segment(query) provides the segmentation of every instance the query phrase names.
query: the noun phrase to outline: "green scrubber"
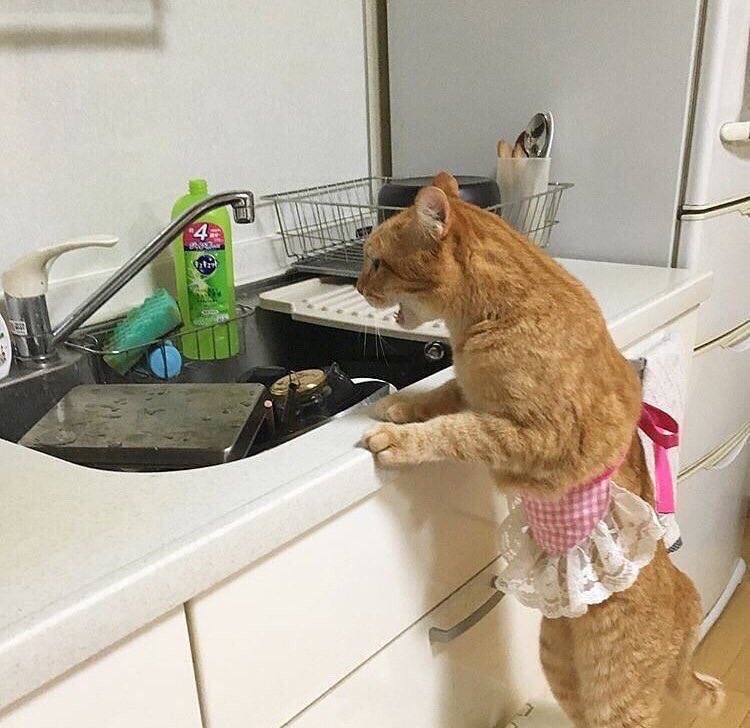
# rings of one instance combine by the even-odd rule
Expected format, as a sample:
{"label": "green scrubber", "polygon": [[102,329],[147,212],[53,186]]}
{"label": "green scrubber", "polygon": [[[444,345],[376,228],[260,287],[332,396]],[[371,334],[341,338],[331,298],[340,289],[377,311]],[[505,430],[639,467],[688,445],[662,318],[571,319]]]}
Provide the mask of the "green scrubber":
{"label": "green scrubber", "polygon": [[149,344],[170,332],[182,323],[178,305],[171,295],[164,289],[158,289],[154,294],[146,299],[141,306],[130,311],[124,319],[114,327],[104,347],[112,353],[106,354],[103,358],[107,364],[121,375],[126,374],[144,354]]}

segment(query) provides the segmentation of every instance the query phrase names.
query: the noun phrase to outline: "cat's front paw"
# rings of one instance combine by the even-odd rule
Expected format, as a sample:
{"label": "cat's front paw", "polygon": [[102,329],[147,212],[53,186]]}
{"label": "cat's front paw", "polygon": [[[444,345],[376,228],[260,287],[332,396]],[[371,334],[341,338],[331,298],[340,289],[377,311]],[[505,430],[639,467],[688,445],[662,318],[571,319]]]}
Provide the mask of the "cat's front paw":
{"label": "cat's front paw", "polygon": [[411,399],[399,394],[391,394],[378,401],[374,411],[376,418],[388,422],[398,423],[400,424],[418,421],[420,419],[417,413],[415,405]]}
{"label": "cat's front paw", "polygon": [[411,425],[402,425],[386,423],[377,425],[366,432],[363,438],[363,445],[374,454],[379,465],[392,466],[414,464],[424,461],[424,456],[421,440],[416,434]]}

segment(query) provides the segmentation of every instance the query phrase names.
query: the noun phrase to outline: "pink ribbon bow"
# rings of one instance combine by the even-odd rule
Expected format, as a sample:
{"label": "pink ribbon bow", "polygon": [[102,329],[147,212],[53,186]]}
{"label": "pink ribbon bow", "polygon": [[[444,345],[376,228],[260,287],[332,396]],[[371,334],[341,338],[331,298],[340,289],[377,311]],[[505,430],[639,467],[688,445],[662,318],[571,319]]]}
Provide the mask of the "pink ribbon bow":
{"label": "pink ribbon bow", "polygon": [[656,511],[661,514],[671,514],[675,512],[674,481],[668,457],[667,450],[677,446],[679,442],[679,427],[676,421],[667,413],[652,405],[644,402],[642,408],[638,426],[654,444],[655,493]]}

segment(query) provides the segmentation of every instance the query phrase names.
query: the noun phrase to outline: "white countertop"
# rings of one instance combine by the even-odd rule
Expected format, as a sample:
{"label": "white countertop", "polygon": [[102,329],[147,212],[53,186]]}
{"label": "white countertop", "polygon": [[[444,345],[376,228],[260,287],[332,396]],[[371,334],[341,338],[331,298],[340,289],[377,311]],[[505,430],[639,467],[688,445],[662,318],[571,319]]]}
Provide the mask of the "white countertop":
{"label": "white countertop", "polygon": [[[0,440],[0,457],[5,475],[0,481],[0,530],[4,547],[0,550],[0,708],[13,701],[370,494],[378,480],[367,476],[375,470],[369,453],[355,447],[369,420],[363,411],[339,419],[272,450],[239,462],[187,472],[147,474],[116,473],[83,468]],[[600,303],[616,343],[623,348],[709,297],[712,276],[680,270],[568,260],[561,262],[589,287]],[[433,386],[451,376],[448,369],[415,386]]]}

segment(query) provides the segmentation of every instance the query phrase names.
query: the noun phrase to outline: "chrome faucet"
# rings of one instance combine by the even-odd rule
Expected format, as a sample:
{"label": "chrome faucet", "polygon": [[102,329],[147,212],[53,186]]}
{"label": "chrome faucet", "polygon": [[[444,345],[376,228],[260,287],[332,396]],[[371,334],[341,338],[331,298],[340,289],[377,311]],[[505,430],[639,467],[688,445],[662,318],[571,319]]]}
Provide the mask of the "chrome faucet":
{"label": "chrome faucet", "polygon": [[253,193],[249,191],[230,191],[209,196],[184,212],[159,233],[54,328],[51,327],[46,299],[48,267],[59,255],[67,251],[91,246],[110,247],[117,243],[117,237],[101,236],[73,241],[41,250],[20,259],[3,273],[2,280],[11,334],[16,354],[20,360],[42,366],[55,357],[57,344],[66,339],[150,263],[179,235],[183,228],[211,210],[228,205],[232,205],[235,222],[243,224],[253,222],[255,218]]}

